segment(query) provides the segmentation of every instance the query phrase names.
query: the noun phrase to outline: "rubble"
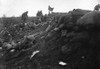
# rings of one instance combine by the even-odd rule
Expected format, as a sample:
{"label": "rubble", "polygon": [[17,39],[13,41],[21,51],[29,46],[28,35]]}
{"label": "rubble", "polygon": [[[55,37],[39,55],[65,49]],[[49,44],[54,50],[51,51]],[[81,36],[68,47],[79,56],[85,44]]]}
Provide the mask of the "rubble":
{"label": "rubble", "polygon": [[[52,19],[51,24],[52,25],[48,24],[44,29],[43,27],[39,28],[39,30],[32,34],[25,37],[19,42],[14,44],[14,43],[11,44],[16,45],[14,48],[5,49],[4,52],[3,56],[0,58],[3,62],[5,66],[5,69],[99,69],[100,67],[99,65],[100,61],[99,49],[100,49],[99,45],[100,41],[99,42],[100,35],[99,30],[100,32],[99,25],[100,21],[99,20],[100,17],[99,16],[100,11],[84,11],[84,15],[82,12],[83,10],[81,10],[81,12],[79,10],[77,11],[81,13],[79,14],[76,14],[77,10],[73,10],[72,12],[66,13],[69,15],[63,15],[59,17],[58,22],[53,21]],[[9,52],[12,51],[14,52]],[[76,17],[77,15],[77,19]],[[74,19],[75,17],[75,21]],[[48,26],[49,28],[48,30]]]}

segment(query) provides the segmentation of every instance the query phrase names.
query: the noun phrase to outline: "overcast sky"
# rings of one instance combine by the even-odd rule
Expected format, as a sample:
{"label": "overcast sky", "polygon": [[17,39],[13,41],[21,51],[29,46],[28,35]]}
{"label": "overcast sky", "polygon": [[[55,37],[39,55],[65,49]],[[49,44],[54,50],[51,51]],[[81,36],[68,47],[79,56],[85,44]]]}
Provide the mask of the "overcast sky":
{"label": "overcast sky", "polygon": [[85,9],[93,10],[94,6],[100,2],[99,0],[0,0],[0,16],[3,16],[4,13],[6,16],[20,16],[23,12],[28,11],[29,11],[28,15],[31,16],[35,16],[38,10],[42,10],[44,14],[47,13],[48,13],[48,5],[51,5],[49,6],[54,7],[54,12],[67,12],[74,9],[74,8],[78,8]]}

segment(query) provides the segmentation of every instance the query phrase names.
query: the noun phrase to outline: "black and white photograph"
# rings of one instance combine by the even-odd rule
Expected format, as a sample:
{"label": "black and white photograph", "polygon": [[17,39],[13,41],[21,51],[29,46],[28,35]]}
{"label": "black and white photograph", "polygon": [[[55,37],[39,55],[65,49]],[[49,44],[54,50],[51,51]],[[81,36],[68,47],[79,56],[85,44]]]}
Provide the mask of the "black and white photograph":
{"label": "black and white photograph", "polygon": [[100,0],[0,0],[0,69],[100,69]]}

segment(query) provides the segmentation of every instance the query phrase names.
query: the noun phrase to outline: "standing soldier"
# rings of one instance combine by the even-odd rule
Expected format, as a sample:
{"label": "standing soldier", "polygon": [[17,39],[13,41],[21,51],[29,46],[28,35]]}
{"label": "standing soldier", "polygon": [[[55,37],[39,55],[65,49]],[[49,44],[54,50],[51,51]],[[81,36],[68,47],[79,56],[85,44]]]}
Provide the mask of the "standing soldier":
{"label": "standing soldier", "polygon": [[48,9],[50,15],[53,11],[55,9],[53,8],[52,8],[49,4]]}
{"label": "standing soldier", "polygon": [[27,13],[28,15],[28,11],[27,11],[23,13],[21,17],[22,21],[25,22],[27,21],[28,17]]}
{"label": "standing soldier", "polygon": [[22,23],[20,25],[20,31],[24,30],[25,29],[24,26],[25,28],[25,23],[26,23],[28,19],[28,14],[27,16],[28,12],[29,11],[27,11],[23,13],[21,17]]}

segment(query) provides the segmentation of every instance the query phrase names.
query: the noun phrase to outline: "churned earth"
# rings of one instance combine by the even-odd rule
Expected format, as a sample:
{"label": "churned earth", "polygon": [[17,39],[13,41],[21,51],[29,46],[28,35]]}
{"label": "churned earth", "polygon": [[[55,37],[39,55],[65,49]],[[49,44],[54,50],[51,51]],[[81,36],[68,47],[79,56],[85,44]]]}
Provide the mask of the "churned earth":
{"label": "churned earth", "polygon": [[0,55],[0,68],[3,69],[99,69],[100,67],[99,65],[100,61],[100,55],[99,51],[100,47],[99,48],[100,42],[100,29],[99,25],[100,21],[99,20],[100,16],[100,11],[90,11],[77,9],[72,11],[64,15],[59,15],[55,17],[52,21],[50,21],[49,25],[46,26],[46,28],[40,27],[44,29],[43,31],[41,28],[42,32],[37,30],[37,33],[34,38],[34,32],[31,33],[31,35],[28,35],[23,38],[25,39],[21,41],[13,48],[1,50]]}

